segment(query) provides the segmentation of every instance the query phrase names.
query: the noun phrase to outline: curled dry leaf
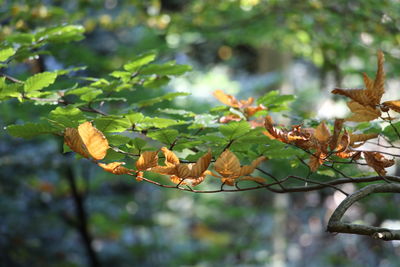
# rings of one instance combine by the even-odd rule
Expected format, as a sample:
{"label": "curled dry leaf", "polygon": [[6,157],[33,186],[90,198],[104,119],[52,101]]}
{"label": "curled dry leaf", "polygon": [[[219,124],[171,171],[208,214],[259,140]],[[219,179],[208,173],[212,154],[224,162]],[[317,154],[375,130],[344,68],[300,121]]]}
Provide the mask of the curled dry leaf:
{"label": "curled dry leaf", "polygon": [[311,171],[314,172],[322,165],[325,160],[327,155],[324,153],[319,149],[316,152],[310,156],[310,159],[308,165],[309,166]]}
{"label": "curled dry leaf", "polygon": [[375,152],[364,151],[363,154],[366,161],[368,165],[374,169],[380,176],[385,176],[387,171],[384,169],[391,166],[395,164],[394,159],[390,160],[384,157],[381,153]]}
{"label": "curled dry leaf", "polygon": [[101,131],[92,126],[91,122],[86,122],[79,125],[78,129],[72,128],[66,128],[64,135],[64,143],[68,146],[74,151],[86,158],[92,158],[95,160],[99,160],[103,159],[106,155],[109,147],[108,141]]}
{"label": "curled dry leaf", "polygon": [[[242,176],[246,176],[248,178],[252,176],[247,176],[254,171],[254,170],[262,161],[266,159],[264,156],[262,156],[253,161],[250,165],[241,166],[239,160],[234,153],[226,149],[219,157],[216,161],[214,165],[215,171],[221,175],[213,175],[221,179],[222,183],[233,186],[237,180],[243,180]],[[245,180],[250,180],[249,178]],[[260,182],[260,180],[257,181]]]}
{"label": "curled dry leaf", "polygon": [[105,170],[107,172],[109,172],[116,175],[129,174],[130,174],[134,171],[123,166],[121,166],[125,164],[125,162],[111,162],[113,163],[106,164],[102,163],[98,163],[98,167],[99,166]]}
{"label": "curled dry leaf", "polygon": [[366,89],[345,89],[337,88],[332,91],[333,94],[337,94],[342,95],[348,97],[362,106],[366,107],[368,106],[374,109],[378,104],[379,106],[383,93],[384,95],[384,89],[385,75],[383,66],[384,64],[384,56],[382,51],[378,51],[377,58],[378,56],[377,69],[375,80],[373,80],[365,74],[363,76],[364,82]]}
{"label": "curled dry leaf", "polygon": [[161,149],[165,156],[166,160],[165,159],[166,166],[158,166],[152,167],[150,171],[161,174],[165,175],[169,175],[172,182],[176,184],[190,184],[193,186],[197,185],[204,181],[205,177],[207,174],[207,169],[211,161],[212,155],[210,151],[198,159],[196,163],[181,163],[176,155],[171,151],[165,147]]}
{"label": "curled dry leaf", "polygon": [[142,153],[139,158],[136,162],[136,169],[139,171],[146,171],[153,167],[154,167],[158,165],[158,151],[146,151]]}
{"label": "curled dry leaf", "polygon": [[334,149],[338,146],[339,136],[342,130],[344,122],[344,119],[335,119],[334,126],[333,134],[332,135],[329,141],[329,146],[331,150],[336,150]]}

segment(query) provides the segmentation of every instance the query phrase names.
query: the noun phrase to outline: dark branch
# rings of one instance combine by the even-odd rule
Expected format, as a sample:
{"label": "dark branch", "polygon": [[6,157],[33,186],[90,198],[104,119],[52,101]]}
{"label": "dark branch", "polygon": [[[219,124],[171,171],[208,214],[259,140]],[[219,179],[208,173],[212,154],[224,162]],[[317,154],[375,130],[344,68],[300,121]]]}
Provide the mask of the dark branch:
{"label": "dark branch", "polygon": [[357,224],[345,223],[341,221],[342,217],[349,207],[351,207],[354,203],[367,196],[374,193],[400,193],[400,185],[396,184],[373,184],[365,187],[347,197],[336,209],[332,215],[328,223],[327,231],[333,233],[346,233],[362,235],[367,235],[377,239],[388,240],[400,240],[400,230],[396,230],[378,227],[361,225]]}

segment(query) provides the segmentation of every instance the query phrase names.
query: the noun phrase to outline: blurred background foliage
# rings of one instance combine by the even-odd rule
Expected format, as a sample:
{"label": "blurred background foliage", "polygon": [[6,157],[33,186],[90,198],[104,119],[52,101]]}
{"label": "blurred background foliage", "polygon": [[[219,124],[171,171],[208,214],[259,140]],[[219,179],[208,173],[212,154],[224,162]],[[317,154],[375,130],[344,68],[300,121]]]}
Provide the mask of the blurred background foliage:
{"label": "blurred background foliage", "polygon": [[[41,28],[66,24],[83,25],[85,39],[46,45],[46,52],[25,60],[23,64],[7,70],[9,74],[23,79],[33,73],[86,66],[84,76],[101,77],[117,69],[137,55],[150,50],[156,50],[161,61],[173,60],[193,66],[193,71],[173,80],[161,90],[149,90],[144,93],[134,92],[128,97],[135,101],[161,96],[167,92],[190,92],[192,96],[161,103],[147,111],[155,116],[164,108],[183,108],[202,113],[217,104],[210,93],[218,88],[242,98],[262,96],[271,89],[298,96],[284,119],[292,124],[303,118],[330,118],[344,114],[337,111],[343,102],[330,96],[329,92],[336,86],[359,87],[362,83],[360,72],[374,73],[376,51],[381,48],[386,55],[387,89],[392,99],[398,95],[400,64],[400,3],[395,0],[324,1],[320,0],[295,1],[255,0],[147,0],[77,0],[63,1],[59,0],[37,1],[0,0],[0,40],[37,31]],[[72,155],[62,155],[62,140],[48,136],[27,140],[11,138],[2,129],[0,143],[0,266],[300,266],[398,266],[399,243],[375,241],[364,237],[326,234],[324,230],[329,215],[341,199],[341,195],[328,190],[319,192],[278,195],[260,191],[200,195],[158,188],[121,176],[112,176],[100,171],[84,160],[76,161]],[[377,196],[349,211],[349,218],[372,224],[390,223],[398,225],[398,221],[385,219],[399,217],[399,196]],[[37,121],[40,116],[49,112],[49,107],[11,101],[0,103],[0,126],[29,121]],[[275,161],[271,171],[279,175],[285,175],[290,166],[286,161]],[[73,198],[73,190],[80,192],[81,199]],[[85,238],[89,238],[91,248],[85,247]],[[73,82],[66,80],[65,87],[72,86]]]}

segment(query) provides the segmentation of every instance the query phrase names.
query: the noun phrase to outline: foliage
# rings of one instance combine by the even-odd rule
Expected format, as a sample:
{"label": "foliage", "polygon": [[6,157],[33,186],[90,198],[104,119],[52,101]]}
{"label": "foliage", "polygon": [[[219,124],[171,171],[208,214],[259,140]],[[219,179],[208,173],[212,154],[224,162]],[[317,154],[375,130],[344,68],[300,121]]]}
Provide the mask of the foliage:
{"label": "foliage", "polygon": [[[387,175],[387,169],[395,164],[399,148],[395,143],[400,137],[397,118],[400,100],[393,99],[382,101],[385,91],[384,54],[390,58],[389,69],[396,69],[398,64],[390,57],[399,41],[392,20],[399,8],[390,1],[382,1],[382,10],[378,10],[367,1],[328,3],[324,1],[306,1],[292,6],[286,1],[228,1],[193,1],[186,3],[174,1],[134,1],[130,4],[122,3],[112,15],[102,13],[102,4],[91,3],[90,9],[97,15],[82,12],[88,1],[73,1],[76,5],[45,6],[41,3],[10,4],[10,25],[1,29],[0,62],[0,103],[9,115],[3,119],[8,134],[14,137],[38,140],[53,140],[68,155],[75,151],[77,160],[60,159],[60,174],[67,179],[56,186],[33,179],[31,187],[57,199],[72,198],[78,210],[75,221],[68,212],[57,211],[64,220],[78,231],[83,238],[92,266],[98,266],[98,261],[87,225],[95,224],[94,233],[112,239],[118,230],[107,225],[107,218],[95,213],[89,219],[84,213],[84,197],[86,185],[74,175],[74,166],[91,166],[108,173],[100,174],[94,187],[101,188],[103,183],[113,183],[112,175],[125,175],[161,188],[200,193],[239,192],[262,189],[277,193],[317,191],[326,188],[350,195],[340,184],[362,185],[399,182],[398,176]],[[260,51],[266,46],[309,60],[321,70],[321,81],[332,71],[339,87],[342,82],[342,73],[352,73],[343,67],[351,56],[359,58],[366,72],[372,72],[371,55],[383,43],[387,45],[378,54],[376,77],[372,79],[363,73],[364,88],[348,89],[335,88],[331,93],[351,98],[347,104],[351,112],[350,116],[333,120],[317,120],[296,110],[292,102],[300,103],[295,93],[283,94],[276,89],[249,93],[242,99],[217,88],[212,93],[222,106],[210,107],[194,94],[179,90],[171,91],[170,84],[203,68],[200,46],[205,45],[205,56],[215,50],[218,60],[235,68],[240,64],[231,56],[245,47]],[[91,37],[113,32],[117,39],[124,35],[127,26],[142,30],[142,35],[133,47],[121,45],[111,53],[105,54],[95,48],[100,42]],[[228,244],[231,240],[222,232],[213,231],[200,224],[193,227],[193,236],[218,247]],[[353,233],[363,234],[386,240],[398,239],[396,232],[386,228],[363,232],[357,224]],[[185,50],[201,63],[179,60],[170,55]],[[340,218],[327,226],[333,232],[344,232]],[[290,129],[277,125],[272,118],[279,120],[292,121]],[[224,212],[237,212],[243,206],[226,205]],[[55,67],[43,59],[51,59],[62,63]],[[385,188],[375,192],[397,192],[397,188]],[[149,190],[142,182],[135,190]],[[341,38],[331,41],[342,27]],[[121,179],[126,187],[136,182]],[[192,108],[188,105],[175,105],[182,102],[195,103]],[[348,11],[355,16],[340,16]],[[131,7],[133,15],[123,12]],[[303,105],[303,109],[311,112],[311,107]],[[119,218],[121,224],[129,219]]]}

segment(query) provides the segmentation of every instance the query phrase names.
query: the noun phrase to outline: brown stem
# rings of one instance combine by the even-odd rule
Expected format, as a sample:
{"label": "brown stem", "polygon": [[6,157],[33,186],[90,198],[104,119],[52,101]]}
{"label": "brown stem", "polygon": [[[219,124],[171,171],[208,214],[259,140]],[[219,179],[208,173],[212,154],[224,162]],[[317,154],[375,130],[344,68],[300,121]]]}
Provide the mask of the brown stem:
{"label": "brown stem", "polygon": [[396,230],[378,227],[355,224],[347,223],[342,222],[341,219],[348,208],[352,206],[354,203],[367,196],[374,193],[400,193],[400,185],[396,184],[372,184],[374,185],[369,185],[357,191],[346,198],[336,209],[332,215],[328,223],[327,231],[337,233],[346,233],[362,235],[367,235],[377,239],[388,240],[400,240],[400,230]]}
{"label": "brown stem", "polygon": [[66,167],[65,175],[68,181],[75,207],[76,221],[76,227],[82,239],[87,255],[89,262],[91,267],[97,267],[101,266],[98,258],[92,246],[93,237],[91,235],[89,230],[88,217],[87,212],[84,205],[84,199],[82,195],[78,191],[76,183],[76,178],[71,166]]}

